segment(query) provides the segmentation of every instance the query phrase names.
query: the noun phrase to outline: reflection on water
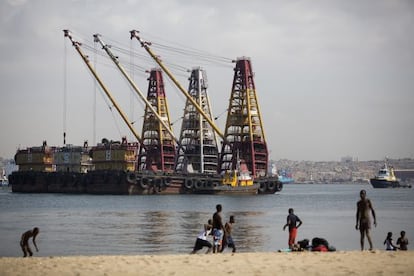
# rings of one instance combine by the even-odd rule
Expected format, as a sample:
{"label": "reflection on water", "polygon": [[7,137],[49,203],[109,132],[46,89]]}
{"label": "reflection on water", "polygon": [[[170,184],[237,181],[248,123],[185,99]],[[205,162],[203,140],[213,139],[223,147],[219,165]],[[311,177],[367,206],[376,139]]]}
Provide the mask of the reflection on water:
{"label": "reflection on water", "polygon": [[[239,251],[243,251],[247,252],[256,251],[264,242],[263,225],[255,222],[259,219],[263,218],[264,212],[251,212],[243,211],[241,212],[231,212],[235,217],[234,233],[233,236],[236,246]],[[228,218],[225,219],[228,221]]]}
{"label": "reflection on water", "polygon": [[298,233],[298,239],[318,237],[324,237],[340,250],[359,250],[359,232],[354,230],[355,220],[355,210],[360,188],[365,188],[375,207],[378,219],[378,227],[373,230],[374,245],[378,248],[382,248],[382,242],[387,232],[392,231],[396,235],[402,230],[406,230],[408,237],[413,236],[414,222],[414,189],[381,191],[360,185],[287,185],[281,193],[277,195],[231,197],[221,196],[181,195],[171,196],[103,196],[81,195],[39,194],[14,194],[7,191],[0,191],[0,256],[21,256],[19,241],[21,233],[35,226],[41,228],[37,241],[40,251],[36,256],[118,254],[161,254],[190,253],[197,236],[214,212],[216,204],[220,203],[223,207],[223,223],[229,220],[230,215],[234,215],[236,221],[233,232],[233,237],[239,252],[274,251],[287,246],[288,232],[281,229],[286,222],[288,208],[293,207],[296,213],[304,222]]}
{"label": "reflection on water", "polygon": [[146,248],[146,251],[149,252],[153,250],[161,252],[168,249],[168,241],[172,234],[172,219],[170,215],[166,212],[158,211],[149,211],[151,212],[146,212],[139,216],[137,238],[137,246],[140,248]]}
{"label": "reflection on water", "polygon": [[[155,211],[150,211],[139,214],[136,218],[136,224],[130,224],[132,227],[120,227],[124,230],[130,228],[134,236],[135,246],[139,249],[139,253],[152,254],[177,252],[184,253],[188,253],[191,251],[197,236],[203,228],[203,224],[206,223],[212,214],[204,212],[187,211],[177,212]],[[238,248],[243,251],[253,251],[263,243],[263,236],[261,226],[258,226],[253,222],[261,212],[232,212],[236,219],[236,223],[233,235]],[[130,235],[125,235],[126,242],[128,242]],[[228,221],[229,216],[226,218],[222,217],[224,222]],[[238,243],[239,240],[244,242]],[[210,237],[211,242],[213,237]]]}

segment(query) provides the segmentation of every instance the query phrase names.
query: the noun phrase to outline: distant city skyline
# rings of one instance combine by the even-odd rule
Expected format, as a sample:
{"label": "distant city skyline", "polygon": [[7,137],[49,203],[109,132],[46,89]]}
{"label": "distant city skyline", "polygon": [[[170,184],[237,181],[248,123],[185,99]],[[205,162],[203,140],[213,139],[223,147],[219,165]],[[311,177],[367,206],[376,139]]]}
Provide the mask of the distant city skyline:
{"label": "distant city skyline", "polygon": [[[129,40],[129,30],[139,29],[146,40],[168,44],[175,43],[231,59],[245,56],[250,57],[255,75],[255,82],[270,158],[276,160],[338,161],[347,156],[363,161],[390,158],[414,158],[414,39],[412,32],[414,17],[414,2],[409,0],[315,1],[164,1],[125,1],[121,3],[105,0],[43,1],[7,0],[0,3],[1,26],[0,35],[0,79],[1,87],[0,116],[2,123],[0,134],[0,157],[12,158],[19,147],[41,146],[45,139],[50,146],[63,146],[63,131],[67,132],[66,143],[80,145],[86,140],[92,145],[102,139],[119,140],[126,135],[130,141],[133,137],[115,111],[109,111],[108,102],[99,90],[95,89],[94,81],[75,49],[63,35],[62,29],[69,29],[84,43],[84,48],[92,62],[97,59],[97,68],[140,134],[142,125],[143,105],[135,98],[131,97],[129,88],[120,74],[104,56],[103,51],[98,47],[99,54],[96,58],[86,45],[93,45],[92,35],[99,32],[108,43],[117,43],[140,54],[132,62],[148,70],[156,66],[137,42]],[[233,63],[224,66],[208,63],[194,64],[185,57],[168,55],[158,47],[157,51],[165,62],[187,67],[202,66],[206,69],[209,82],[209,92],[214,116],[218,116],[217,124],[223,130],[233,77]],[[175,133],[179,134],[184,102],[184,98],[164,75],[168,103]],[[139,87],[146,95],[148,74],[137,72],[134,77]],[[188,87],[188,72],[176,75],[184,87]],[[94,92],[96,91],[96,114],[94,110]],[[119,49],[113,50],[121,55]]]}

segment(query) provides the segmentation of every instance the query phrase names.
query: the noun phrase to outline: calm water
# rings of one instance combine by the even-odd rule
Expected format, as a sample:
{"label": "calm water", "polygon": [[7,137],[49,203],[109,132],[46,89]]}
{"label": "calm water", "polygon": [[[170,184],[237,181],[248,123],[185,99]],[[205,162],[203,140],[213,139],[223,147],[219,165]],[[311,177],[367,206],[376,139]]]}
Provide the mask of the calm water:
{"label": "calm water", "polygon": [[6,189],[0,190],[0,256],[21,256],[19,244],[21,233],[36,226],[41,229],[37,241],[40,251],[36,256],[118,254],[132,255],[141,254],[166,254],[189,253],[202,226],[212,215],[218,202],[223,205],[223,217],[226,222],[231,214],[237,218],[233,237],[240,252],[274,251],[287,247],[288,232],[281,230],[286,221],[288,208],[292,207],[304,223],[298,232],[298,239],[318,237],[324,237],[339,250],[359,250],[359,232],[355,230],[355,211],[360,189],[366,189],[377,213],[378,226],[372,230],[374,245],[377,249],[384,249],[383,242],[388,231],[393,231],[395,241],[401,230],[406,230],[409,241],[414,245],[414,189],[374,189],[369,185],[285,185],[283,192],[274,195],[252,196],[211,196],[205,195],[145,196],[111,196],[44,194],[15,194]]}

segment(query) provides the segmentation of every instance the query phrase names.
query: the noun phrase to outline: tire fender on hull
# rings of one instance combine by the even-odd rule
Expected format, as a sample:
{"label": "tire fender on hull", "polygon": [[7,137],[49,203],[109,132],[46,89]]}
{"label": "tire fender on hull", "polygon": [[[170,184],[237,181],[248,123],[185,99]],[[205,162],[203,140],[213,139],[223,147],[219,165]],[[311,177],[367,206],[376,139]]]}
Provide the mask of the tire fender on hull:
{"label": "tire fender on hull", "polygon": [[128,172],[127,175],[127,181],[132,184],[135,184],[137,180],[137,177],[135,173],[133,172]]}
{"label": "tire fender on hull", "polygon": [[152,178],[144,177],[142,177],[141,180],[140,185],[142,189],[148,189],[150,186],[152,182]]}
{"label": "tire fender on hull", "polygon": [[204,181],[201,179],[194,179],[193,181],[195,189],[203,189],[205,185],[204,186]]}
{"label": "tire fender on hull", "polygon": [[268,181],[267,184],[267,190],[271,192],[274,192],[276,189],[276,182],[274,181]]}
{"label": "tire fender on hull", "polygon": [[213,181],[211,180],[207,180],[205,184],[205,187],[209,189],[213,188]]}
{"label": "tire fender on hull", "polygon": [[168,187],[169,186],[171,185],[171,181],[172,181],[171,177],[166,177],[164,178],[163,179],[163,184]]}
{"label": "tire fender on hull", "polygon": [[154,178],[153,181],[153,186],[158,189],[160,190],[164,185],[163,179],[161,178]]}
{"label": "tire fender on hull", "polygon": [[279,192],[283,189],[283,183],[279,181],[277,181],[276,187],[276,191]]}
{"label": "tire fender on hull", "polygon": [[265,193],[268,187],[267,188],[267,183],[263,181],[261,183],[260,181],[259,192],[264,193]]}
{"label": "tire fender on hull", "polygon": [[194,186],[193,180],[189,178],[187,179],[185,179],[185,181],[184,185],[186,189],[191,190]]}

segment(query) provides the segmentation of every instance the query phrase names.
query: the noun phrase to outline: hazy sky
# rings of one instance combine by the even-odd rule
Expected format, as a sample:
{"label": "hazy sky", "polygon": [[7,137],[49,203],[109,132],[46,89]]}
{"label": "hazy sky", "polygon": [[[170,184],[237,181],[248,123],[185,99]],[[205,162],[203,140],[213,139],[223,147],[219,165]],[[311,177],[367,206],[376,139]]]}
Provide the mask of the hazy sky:
{"label": "hazy sky", "polygon": [[[99,32],[104,38],[119,43],[145,56],[146,52],[136,42],[129,39],[129,30],[136,29],[142,31],[142,35],[159,42],[173,42],[228,58],[251,57],[266,138],[272,159],[313,160],[338,160],[345,155],[364,160],[377,160],[388,156],[392,158],[414,157],[414,1],[383,0],[327,1],[222,1],[147,1],[112,1],[105,0],[51,1],[2,0],[0,4],[0,81],[1,85],[0,114],[2,127],[0,133],[0,157],[12,158],[17,148],[40,145],[44,139],[51,145],[63,145],[63,129],[67,131],[67,143],[82,145],[84,140],[88,140],[90,145],[104,137],[118,141],[122,135],[132,137],[116,112],[110,112],[100,91],[96,96],[96,137],[94,137],[94,82],[85,65],[61,30],[68,29],[83,39],[92,41],[92,35]],[[141,130],[142,103],[130,96],[131,92],[119,72],[103,57],[97,56],[97,67],[101,69],[103,78],[127,114],[131,115],[139,134]],[[227,108],[233,77],[232,65],[227,67],[202,64],[208,74],[209,92],[214,114],[219,115]],[[174,131],[178,134],[185,100],[164,76],[171,118],[174,123]],[[137,73],[134,78],[142,91],[147,92],[146,75]],[[135,57],[134,62],[151,69],[154,65]],[[224,130],[225,114],[216,122]],[[189,87],[185,75],[179,78],[184,87]],[[171,62],[180,63],[180,57],[171,57]],[[64,113],[64,91],[66,91],[66,113]],[[200,65],[184,61],[187,67]]]}

